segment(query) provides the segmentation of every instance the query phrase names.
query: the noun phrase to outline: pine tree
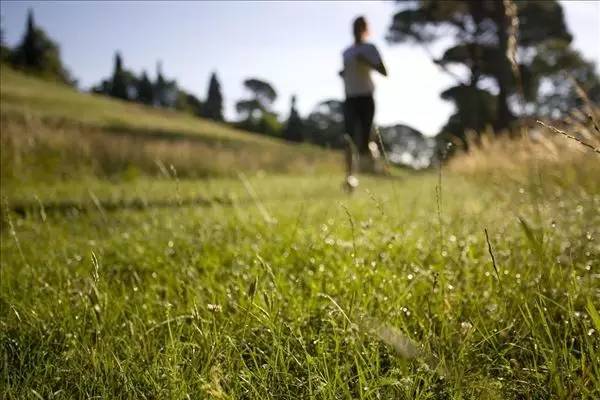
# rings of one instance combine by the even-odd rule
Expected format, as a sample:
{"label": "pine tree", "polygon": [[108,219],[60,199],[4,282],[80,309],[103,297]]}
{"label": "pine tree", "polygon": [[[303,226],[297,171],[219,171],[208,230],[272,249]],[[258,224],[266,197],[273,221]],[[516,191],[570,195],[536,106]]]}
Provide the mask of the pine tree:
{"label": "pine tree", "polygon": [[145,104],[150,105],[154,104],[154,88],[145,71],[143,71],[141,77],[138,82],[137,89],[137,101]]}
{"label": "pine tree", "polygon": [[303,141],[304,124],[296,108],[296,97],[294,94],[291,98],[291,107],[289,116],[288,120],[284,129],[283,135],[286,140],[292,141],[299,142]]}
{"label": "pine tree", "polygon": [[119,52],[116,52],[115,57],[114,69],[112,79],[110,91],[109,95],[113,97],[125,100],[129,99],[128,92],[128,86],[121,56]]}
{"label": "pine tree", "polygon": [[178,90],[177,86],[176,81],[166,79],[162,72],[162,63],[158,60],[157,67],[157,78],[155,83],[154,88],[155,105],[160,107],[169,108],[174,108],[177,106],[178,96]]}
{"label": "pine tree", "polygon": [[223,97],[222,97],[220,84],[217,78],[216,73],[213,73],[210,79],[207,97],[206,101],[204,105],[203,116],[210,119],[218,121],[223,121]]}
{"label": "pine tree", "polygon": [[11,56],[13,66],[46,78],[58,80],[70,84],[74,83],[69,75],[68,71],[64,68],[60,59],[60,53],[58,45],[47,36],[44,31],[36,27],[33,12],[30,8],[28,14],[25,34],[21,43],[15,50]]}

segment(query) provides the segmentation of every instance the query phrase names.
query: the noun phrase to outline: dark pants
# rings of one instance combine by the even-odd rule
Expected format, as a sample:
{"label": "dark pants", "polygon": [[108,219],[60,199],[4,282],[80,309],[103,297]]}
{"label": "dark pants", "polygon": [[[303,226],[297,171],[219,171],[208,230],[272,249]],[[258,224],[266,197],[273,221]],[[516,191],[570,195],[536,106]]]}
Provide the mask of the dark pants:
{"label": "dark pants", "polygon": [[369,143],[375,108],[374,100],[372,96],[358,96],[356,97],[347,97],[344,106],[344,113],[346,133],[352,138],[360,154],[369,154],[368,142]]}

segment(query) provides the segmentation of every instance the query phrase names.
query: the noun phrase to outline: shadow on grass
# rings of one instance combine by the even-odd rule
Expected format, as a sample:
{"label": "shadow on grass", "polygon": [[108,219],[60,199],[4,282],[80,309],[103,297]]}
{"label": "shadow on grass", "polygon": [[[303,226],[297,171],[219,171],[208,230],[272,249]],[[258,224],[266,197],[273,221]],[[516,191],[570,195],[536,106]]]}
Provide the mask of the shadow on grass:
{"label": "shadow on grass", "polygon": [[252,142],[241,141],[238,139],[223,137],[216,137],[213,135],[206,135],[163,129],[151,129],[134,127],[116,123],[104,126],[100,129],[102,133],[113,136],[144,140],[153,140],[173,143],[178,142],[187,142],[200,143],[211,147],[237,149],[246,147],[253,144]]}
{"label": "shadow on grass", "polygon": [[124,210],[141,210],[153,208],[173,208],[191,206],[200,206],[205,207],[215,205],[222,205],[229,206],[233,205],[233,200],[223,197],[208,198],[198,197],[193,198],[156,200],[147,201],[142,199],[122,200],[116,201],[92,199],[92,201],[80,201],[68,200],[44,202],[21,202],[13,204],[9,204],[8,208],[12,212],[22,217],[35,213],[52,214],[87,213],[92,211],[109,212]]}

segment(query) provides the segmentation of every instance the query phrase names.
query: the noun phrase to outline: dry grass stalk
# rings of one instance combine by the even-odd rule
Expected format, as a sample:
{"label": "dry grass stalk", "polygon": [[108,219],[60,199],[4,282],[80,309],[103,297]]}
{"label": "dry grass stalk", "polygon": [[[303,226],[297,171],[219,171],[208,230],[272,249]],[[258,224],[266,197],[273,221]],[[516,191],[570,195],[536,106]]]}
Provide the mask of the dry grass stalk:
{"label": "dry grass stalk", "polygon": [[599,154],[600,154],[600,149],[599,147],[595,147],[592,145],[568,133],[553,126],[546,124],[543,122],[538,120],[537,123],[552,131],[556,133],[558,133],[570,139],[574,140],[580,144],[587,147],[591,149],[595,152]]}

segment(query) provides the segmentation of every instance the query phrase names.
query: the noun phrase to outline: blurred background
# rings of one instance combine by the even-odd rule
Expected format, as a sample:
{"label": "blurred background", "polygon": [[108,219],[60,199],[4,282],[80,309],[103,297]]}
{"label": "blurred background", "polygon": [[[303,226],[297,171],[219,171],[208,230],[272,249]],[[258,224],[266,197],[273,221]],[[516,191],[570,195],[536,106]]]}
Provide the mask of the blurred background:
{"label": "blurred background", "polygon": [[[47,106],[40,104],[40,95],[25,96],[19,89],[34,83],[18,80],[23,73],[89,93],[145,105],[157,109],[174,110],[221,125],[185,126],[196,133],[206,134],[204,145],[213,146],[207,137],[231,128],[249,135],[265,136],[332,149],[343,146],[342,82],[339,76],[342,50],[352,42],[351,23],[356,16],[364,15],[370,23],[371,41],[378,46],[389,69],[389,78],[376,77],[376,122],[392,163],[419,169],[430,166],[434,157],[451,142],[458,148],[468,148],[469,132],[511,132],[523,126],[534,126],[538,117],[559,122],[582,103],[574,85],[576,81],[594,103],[600,100],[599,68],[600,50],[600,4],[595,1],[515,1],[519,25],[515,52],[518,68],[512,68],[506,53],[511,24],[503,1],[423,1],[317,2],[60,2],[3,1],[1,7],[3,90],[2,96],[3,114],[28,106],[38,103],[37,111],[77,119],[84,116],[103,120],[87,124],[121,134],[112,136],[113,142],[141,129],[132,121],[124,121],[127,110],[100,111],[102,104],[85,104],[84,98],[67,99],[58,95]],[[192,175],[228,173],[228,160],[189,169]],[[156,137],[163,139],[174,133],[189,139],[179,126],[158,127],[151,124]],[[241,165],[269,169],[274,157],[270,156]],[[308,170],[330,155],[318,154],[302,165]],[[239,154],[221,141],[222,157],[238,158]],[[151,166],[169,150],[159,149],[155,140]],[[121,164],[130,166],[126,159],[145,158],[129,153],[122,155]],[[118,153],[113,143],[105,150],[109,159]],[[279,164],[272,169],[304,169],[291,163],[284,168]],[[290,160],[287,155],[276,163]]]}

